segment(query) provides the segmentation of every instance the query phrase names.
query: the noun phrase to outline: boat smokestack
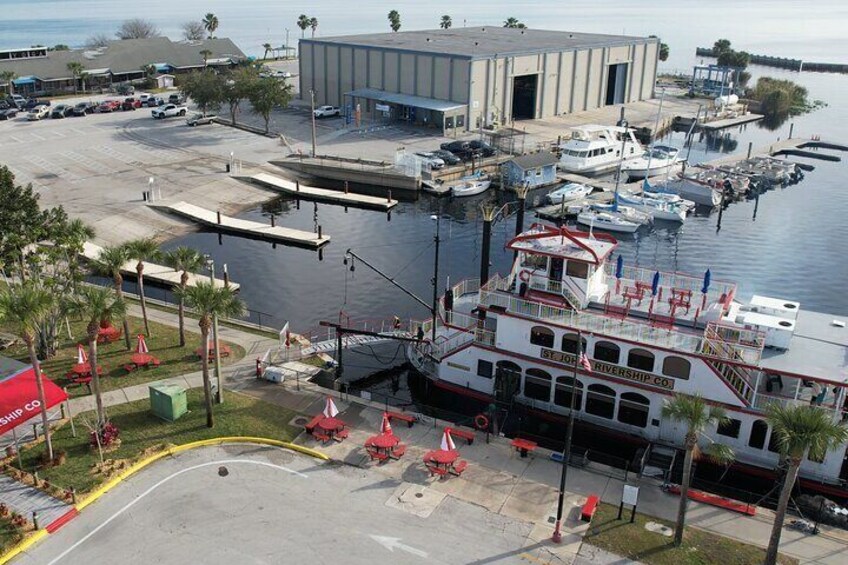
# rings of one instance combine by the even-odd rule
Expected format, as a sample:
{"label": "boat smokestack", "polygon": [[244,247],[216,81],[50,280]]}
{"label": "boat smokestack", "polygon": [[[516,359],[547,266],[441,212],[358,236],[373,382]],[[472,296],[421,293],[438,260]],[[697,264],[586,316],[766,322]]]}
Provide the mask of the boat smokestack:
{"label": "boat smokestack", "polygon": [[[520,186],[515,189],[518,199],[518,208],[516,216],[516,226],[515,235],[517,236],[524,231],[524,219],[526,203],[526,198],[529,191],[529,186]],[[517,259],[517,250],[514,254]]]}
{"label": "boat smokestack", "polygon": [[480,286],[484,285],[487,281],[489,277],[490,249],[491,233],[491,226],[496,214],[496,206],[490,203],[482,205],[483,225],[482,245],[480,271]]}

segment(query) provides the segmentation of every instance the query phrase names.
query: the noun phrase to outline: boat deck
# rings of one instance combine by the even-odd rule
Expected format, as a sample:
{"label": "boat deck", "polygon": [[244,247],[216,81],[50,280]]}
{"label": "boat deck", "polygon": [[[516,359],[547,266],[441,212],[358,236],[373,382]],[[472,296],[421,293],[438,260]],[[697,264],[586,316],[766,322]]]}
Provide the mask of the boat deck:
{"label": "boat deck", "polygon": [[765,349],[762,356],[761,365],[764,369],[791,373],[825,379],[835,383],[848,383],[848,327],[840,327],[839,322],[848,324],[848,318],[823,313],[800,310],[797,315],[795,331],[787,350]]}

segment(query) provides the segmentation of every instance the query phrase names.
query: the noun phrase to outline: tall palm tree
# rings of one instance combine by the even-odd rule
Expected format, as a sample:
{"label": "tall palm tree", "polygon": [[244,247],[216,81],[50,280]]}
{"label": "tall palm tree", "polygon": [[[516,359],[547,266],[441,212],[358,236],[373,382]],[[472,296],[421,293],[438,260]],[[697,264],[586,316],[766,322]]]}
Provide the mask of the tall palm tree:
{"label": "tall palm tree", "polygon": [[[112,278],[114,291],[117,298],[123,300],[123,292],[122,288],[123,282],[122,269],[130,259],[129,253],[125,246],[110,246],[102,249],[94,264],[96,272],[104,276],[108,276]],[[125,345],[128,352],[131,348],[131,344],[127,316],[122,317],[123,330],[125,341]]]}
{"label": "tall palm tree", "polygon": [[9,70],[0,71],[0,79],[7,84],[8,90],[8,94],[10,95],[14,93],[14,85],[13,81],[17,76],[16,72]]}
{"label": "tall palm tree", "polygon": [[[692,463],[694,458],[694,452],[702,434],[708,427],[726,422],[728,418],[722,408],[708,404],[702,396],[696,395],[675,394],[671,399],[666,401],[662,408],[662,416],[685,424],[687,428],[684,441],[685,454],[677,521],[675,530],[674,545],[679,547],[682,542],[685,523],[685,517],[688,501],[688,491],[691,480]],[[712,443],[705,451],[709,457],[720,462],[726,462],[732,459],[733,455],[729,447]]]}
{"label": "tall palm tree", "polygon": [[97,363],[97,341],[101,322],[124,318],[126,314],[126,306],[122,299],[116,296],[108,288],[92,286],[83,286],[79,290],[69,309],[71,313],[78,315],[87,321],[86,331],[88,342],[89,359],[92,381],[92,391],[95,396],[98,432],[102,430],[106,423],[105,413],[103,407]]}
{"label": "tall palm tree", "polygon": [[184,295],[189,279],[189,273],[195,272],[199,270],[203,267],[205,262],[203,257],[197,250],[187,247],[181,246],[167,252],[164,257],[165,263],[176,271],[182,271],[179,286],[177,287],[181,292],[177,293],[179,304],[178,315],[179,313],[179,333],[180,347],[184,347],[186,343],[185,334],[185,306]]}
{"label": "tall palm tree", "polygon": [[302,39],[305,35],[305,30],[310,27],[311,23],[311,18],[304,14],[301,14],[298,18],[297,22],[297,26],[301,29],[302,33]]}
{"label": "tall palm tree", "polygon": [[441,16],[440,27],[442,29],[448,29],[452,27],[452,19],[450,15],[443,15]]}
{"label": "tall palm tree", "polygon": [[10,287],[4,292],[0,294],[0,320],[13,327],[15,332],[23,339],[26,344],[31,364],[35,373],[38,396],[41,407],[42,424],[45,437],[48,459],[52,462],[54,457],[41,368],[35,347],[35,338],[41,324],[53,309],[56,301],[55,296],[47,290],[36,286],[31,282],[25,282],[18,286]]}
{"label": "tall palm tree", "polygon": [[316,30],[317,30],[318,26],[318,19],[315,17],[310,17],[311,36],[314,38]]}
{"label": "tall palm tree", "polygon": [[272,47],[270,43],[264,43],[263,46],[264,51],[263,58],[263,59],[267,59],[268,52],[272,50]]}
{"label": "tall palm tree", "polygon": [[217,17],[212,13],[207,13],[203,18],[202,22],[205,28],[209,34],[209,39],[213,38],[214,32],[218,29],[219,25],[219,21]]}
{"label": "tall palm tree", "polygon": [[210,282],[200,281],[196,285],[177,290],[179,297],[199,315],[199,326],[201,331],[202,371],[204,387],[204,394],[207,417],[207,427],[213,428],[212,396],[209,372],[209,355],[208,338],[214,314],[220,317],[233,317],[242,316],[246,310],[245,304],[239,299],[230,287],[216,287]]}
{"label": "tall palm tree", "polygon": [[828,451],[844,444],[848,439],[848,427],[836,421],[835,414],[819,407],[807,405],[799,406],[783,406],[777,403],[771,403],[766,408],[766,420],[771,427],[782,456],[786,458],[788,467],[780,495],[765,560],[766,565],[776,564],[782,529],[791,493],[798,475],[799,467],[806,453],[811,459],[823,460]]}
{"label": "tall palm tree", "polygon": [[83,73],[85,69],[81,63],[75,61],[67,63],[67,68],[71,73],[74,80],[74,92],[77,92],[78,79]]}
{"label": "tall palm tree", "polygon": [[390,27],[393,32],[397,32],[401,27],[400,13],[396,10],[391,10],[387,17],[390,23]]}
{"label": "tall palm tree", "polygon": [[522,29],[526,29],[526,25],[520,22],[517,18],[513,17],[509,17],[504,22],[503,27],[508,28]]}
{"label": "tall palm tree", "polygon": [[157,243],[151,238],[144,238],[131,241],[124,244],[130,259],[137,261],[136,269],[139,295],[142,311],[146,337],[152,337],[149,327],[146,305],[146,299],[144,291],[144,282],[143,278],[144,262],[156,260],[161,254]]}

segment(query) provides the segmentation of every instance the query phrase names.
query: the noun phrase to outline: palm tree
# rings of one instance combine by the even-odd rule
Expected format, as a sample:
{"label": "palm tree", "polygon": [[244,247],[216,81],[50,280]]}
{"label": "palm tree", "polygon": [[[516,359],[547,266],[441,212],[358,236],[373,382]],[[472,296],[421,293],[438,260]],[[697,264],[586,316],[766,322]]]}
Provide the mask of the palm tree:
{"label": "palm tree", "polygon": [[84,67],[81,63],[77,62],[69,62],[67,65],[67,69],[71,72],[74,79],[74,92],[77,93],[77,79],[82,75],[84,71]]}
{"label": "palm tree", "polygon": [[[122,288],[123,282],[122,269],[130,259],[127,249],[123,246],[110,246],[102,249],[94,264],[96,272],[104,276],[108,276],[112,278],[114,291],[117,299],[123,300],[123,292]],[[125,315],[122,320],[126,348],[129,352],[131,345],[128,321]]]}
{"label": "palm tree", "polygon": [[388,14],[388,19],[390,23],[390,27],[393,32],[397,32],[401,27],[400,13],[396,10],[391,10]]}
{"label": "palm tree", "polygon": [[312,17],[311,19],[310,17],[311,37],[312,35],[313,39],[318,26],[318,20],[316,17]]}
{"label": "palm tree", "polygon": [[450,15],[443,15],[442,17],[441,15],[440,28],[443,29],[448,29],[452,27],[452,19]]}
{"label": "palm tree", "polygon": [[304,14],[301,14],[298,18],[297,22],[297,26],[301,29],[302,33],[302,39],[305,35],[305,30],[310,27],[311,23],[311,18]]}
{"label": "palm tree", "polygon": [[158,244],[151,238],[144,238],[131,241],[124,244],[124,246],[130,259],[137,261],[136,269],[138,282],[138,288],[145,330],[146,337],[152,337],[149,327],[146,306],[146,300],[144,292],[143,272],[144,268],[144,262],[155,260],[160,254]]}
{"label": "palm tree", "polygon": [[212,13],[207,13],[203,19],[202,22],[205,28],[209,34],[209,39],[213,38],[213,34],[217,29],[219,25],[219,21],[217,17]]}
{"label": "palm tree", "polygon": [[9,70],[0,71],[0,79],[7,84],[8,90],[8,94],[10,95],[14,93],[14,85],[13,81],[17,76],[16,72]]}
{"label": "palm tree", "polygon": [[122,299],[116,296],[108,288],[93,286],[85,286],[80,288],[69,309],[71,313],[81,316],[87,323],[86,330],[87,334],[92,391],[95,396],[98,432],[102,431],[106,423],[100,387],[97,358],[97,343],[101,322],[124,318],[126,314],[126,306]]}
{"label": "palm tree", "polygon": [[267,59],[268,52],[272,50],[272,47],[270,43],[264,43],[263,46],[264,50],[263,59]]}
{"label": "palm tree", "polygon": [[9,288],[0,295],[0,320],[13,327],[15,332],[24,340],[36,378],[38,397],[41,408],[42,423],[47,450],[48,460],[52,462],[54,457],[43,382],[43,376],[35,347],[35,338],[41,324],[50,314],[54,308],[56,300],[55,296],[46,289],[37,287],[33,282],[25,282],[18,286]]}
{"label": "palm tree", "polygon": [[195,285],[177,290],[178,296],[199,315],[199,325],[201,332],[202,369],[205,403],[207,415],[207,427],[213,428],[213,420],[211,385],[209,374],[209,355],[208,338],[214,314],[220,317],[235,317],[243,315],[246,309],[244,304],[229,287],[217,287],[210,282],[200,281]]}
{"label": "palm tree", "polygon": [[[683,537],[688,497],[688,491],[691,480],[692,463],[694,458],[694,452],[702,433],[710,426],[727,422],[728,418],[722,408],[708,404],[702,396],[696,395],[675,394],[671,399],[666,401],[662,408],[662,416],[678,421],[686,425],[687,429],[684,441],[685,454],[677,521],[675,530],[674,545],[680,547]],[[722,462],[727,462],[734,457],[729,447],[713,443],[704,451],[710,458]]]}
{"label": "palm tree", "polygon": [[179,333],[180,347],[184,347],[186,343],[185,334],[185,302],[183,298],[188,282],[190,272],[195,272],[201,269],[205,262],[203,256],[196,250],[188,247],[180,246],[165,253],[165,263],[176,271],[182,271],[179,285],[180,293],[178,293],[179,305],[178,313],[179,317]]}
{"label": "palm tree", "polygon": [[522,29],[526,29],[526,25],[520,22],[517,18],[511,17],[504,21],[503,27],[506,28]]}
{"label": "palm tree", "polygon": [[848,439],[848,428],[835,420],[835,414],[816,406],[786,406],[776,403],[771,403],[766,408],[766,420],[771,427],[782,456],[786,458],[788,466],[779,499],[765,560],[766,565],[776,564],[782,529],[791,493],[798,475],[799,468],[805,454],[811,459],[823,460],[828,451],[844,444]]}

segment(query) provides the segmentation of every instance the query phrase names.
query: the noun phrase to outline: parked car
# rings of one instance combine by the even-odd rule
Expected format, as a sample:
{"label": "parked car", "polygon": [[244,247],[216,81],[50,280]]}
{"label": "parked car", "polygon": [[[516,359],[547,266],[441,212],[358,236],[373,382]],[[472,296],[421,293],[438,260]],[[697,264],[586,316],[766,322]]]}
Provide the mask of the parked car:
{"label": "parked car", "polygon": [[11,94],[9,98],[10,98],[12,103],[17,106],[18,110],[24,108],[26,103],[26,99],[22,96],[17,94]]}
{"label": "parked car", "polygon": [[151,111],[152,117],[156,119],[161,119],[176,116],[184,116],[187,112],[187,106],[180,106],[170,103],[163,106],[156,108]]}
{"label": "parked car", "polygon": [[150,94],[144,93],[140,93],[142,94],[138,94],[138,99],[140,103],[141,106],[146,106],[148,100],[151,96]]}
{"label": "parked car", "polygon": [[285,71],[277,70],[272,72],[270,76],[271,76],[275,78],[290,78],[292,77],[292,73],[288,71]]}
{"label": "parked car", "polygon": [[31,109],[27,114],[27,121],[37,121],[46,118],[50,117],[50,108],[44,105],[40,105]]}
{"label": "parked car", "polygon": [[314,110],[314,114],[315,118],[320,118],[336,116],[340,116],[340,108],[333,106],[324,105],[319,107]]}
{"label": "parked car", "polygon": [[121,105],[121,109],[125,111],[133,111],[140,106],[140,102],[133,97],[128,97],[123,101]]}
{"label": "parked car", "polygon": [[213,123],[217,117],[216,115],[212,115],[194,114],[186,120],[186,124],[193,127],[200,125],[204,125]]}
{"label": "parked car", "polygon": [[114,91],[119,95],[125,96],[134,94],[135,90],[133,85],[129,84],[120,84],[115,87]]}
{"label": "parked car", "polygon": [[185,97],[178,93],[173,93],[169,95],[167,102],[169,104],[180,105],[185,103]]}
{"label": "parked car", "polygon": [[64,104],[60,104],[53,107],[50,113],[50,117],[53,119],[59,119],[74,115],[73,114],[73,107],[69,105]]}
{"label": "parked car", "polygon": [[449,151],[440,149],[435,151],[430,152],[430,154],[443,160],[444,164],[448,166],[457,165],[461,163],[461,159]]}
{"label": "parked car", "polygon": [[13,118],[19,113],[19,109],[15,107],[13,108],[9,108],[4,110],[0,110],[0,120],[7,120]]}
{"label": "parked car", "polygon": [[471,147],[469,142],[465,141],[454,141],[441,144],[440,148],[450,152],[463,161],[467,161],[478,156],[476,152]]}
{"label": "parked car", "polygon": [[482,141],[477,140],[473,140],[469,142],[469,147],[475,152],[476,156],[482,155],[484,157],[489,157],[494,156],[497,152],[493,147],[486,143]]}
{"label": "parked car", "polygon": [[33,108],[39,105],[50,106],[51,102],[48,100],[40,100],[36,98],[31,98],[26,100],[24,108],[28,110]]}
{"label": "parked car", "polygon": [[97,108],[97,113],[110,113],[120,108],[121,104],[120,100],[104,100]]}
{"label": "parked car", "polygon": [[165,101],[161,97],[151,96],[146,100],[146,106],[154,108],[165,104]]}
{"label": "parked car", "polygon": [[423,152],[419,152],[414,154],[421,159],[423,163],[429,170],[436,170],[444,168],[445,162],[440,158],[430,153]]}
{"label": "parked car", "polygon": [[98,105],[96,102],[92,102],[80,102],[74,106],[73,111],[74,116],[84,116],[92,113],[97,109]]}

